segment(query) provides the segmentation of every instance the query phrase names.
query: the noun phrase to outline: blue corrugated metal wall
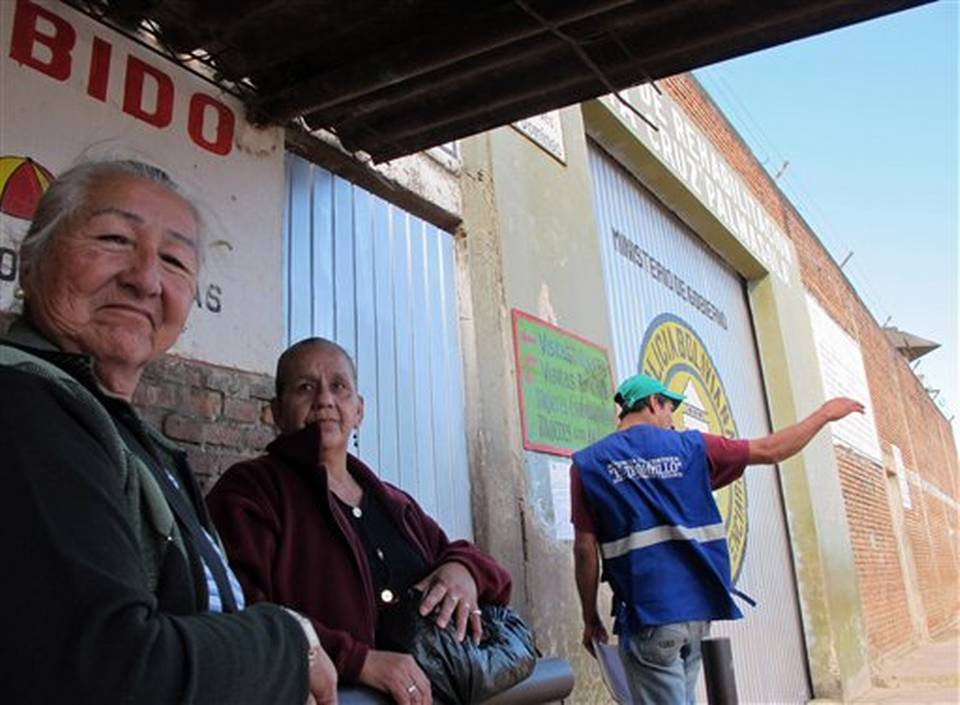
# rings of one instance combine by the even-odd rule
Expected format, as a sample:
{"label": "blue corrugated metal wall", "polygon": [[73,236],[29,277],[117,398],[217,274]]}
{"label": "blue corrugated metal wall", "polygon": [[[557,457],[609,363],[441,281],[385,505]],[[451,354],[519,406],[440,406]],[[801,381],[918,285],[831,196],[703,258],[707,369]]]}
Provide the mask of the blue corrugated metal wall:
{"label": "blue corrugated metal wall", "polygon": [[286,198],[283,232],[284,308],[286,344],[311,336],[321,336],[335,340],[355,357],[366,413],[358,436],[360,457],[384,479],[409,491],[452,537],[472,537],[472,531],[464,417],[464,397],[458,324],[453,237],[448,234],[325,170],[289,153],[286,159]]}

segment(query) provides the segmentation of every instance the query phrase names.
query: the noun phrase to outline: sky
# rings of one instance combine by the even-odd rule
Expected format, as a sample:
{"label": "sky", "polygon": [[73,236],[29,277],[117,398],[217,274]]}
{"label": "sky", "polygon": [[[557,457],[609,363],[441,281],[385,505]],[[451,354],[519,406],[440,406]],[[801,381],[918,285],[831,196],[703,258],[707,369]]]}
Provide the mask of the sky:
{"label": "sky", "polygon": [[923,357],[914,369],[935,400],[957,434],[960,422],[960,390],[958,386],[958,203],[960,196],[958,177],[958,34],[960,1],[950,0],[907,10],[700,69],[694,73],[767,170],[809,223],[838,264],[852,252],[843,270],[878,321],[941,343],[942,347]]}

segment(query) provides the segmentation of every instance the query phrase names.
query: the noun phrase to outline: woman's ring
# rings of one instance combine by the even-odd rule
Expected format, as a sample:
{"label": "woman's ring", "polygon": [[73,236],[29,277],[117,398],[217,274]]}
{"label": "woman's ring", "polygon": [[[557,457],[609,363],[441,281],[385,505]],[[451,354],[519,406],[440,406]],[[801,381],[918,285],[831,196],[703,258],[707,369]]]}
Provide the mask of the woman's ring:
{"label": "woman's ring", "polygon": [[480,609],[473,609],[471,612],[471,614],[475,615],[479,615],[478,616],[482,614],[482,610]]}
{"label": "woman's ring", "polygon": [[407,687],[407,692],[411,694],[418,690],[416,684],[412,683]]}

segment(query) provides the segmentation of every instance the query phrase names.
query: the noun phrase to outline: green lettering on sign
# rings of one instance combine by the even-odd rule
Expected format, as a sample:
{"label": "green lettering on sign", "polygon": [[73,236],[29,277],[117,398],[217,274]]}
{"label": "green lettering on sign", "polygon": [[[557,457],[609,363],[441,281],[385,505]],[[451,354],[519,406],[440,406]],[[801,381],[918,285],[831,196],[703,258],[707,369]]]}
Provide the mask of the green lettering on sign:
{"label": "green lettering on sign", "polygon": [[614,432],[616,409],[612,399],[615,393],[606,349],[514,308],[513,314],[514,346],[524,445],[527,449],[566,456]]}

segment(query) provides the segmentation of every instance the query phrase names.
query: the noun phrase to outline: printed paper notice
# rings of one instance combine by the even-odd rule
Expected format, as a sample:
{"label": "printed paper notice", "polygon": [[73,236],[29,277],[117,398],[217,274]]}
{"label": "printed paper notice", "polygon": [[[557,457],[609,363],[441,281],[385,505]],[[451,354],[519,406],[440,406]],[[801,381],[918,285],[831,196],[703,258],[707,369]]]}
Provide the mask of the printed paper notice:
{"label": "printed paper notice", "polygon": [[549,466],[550,484],[554,514],[554,528],[555,538],[560,541],[571,541],[575,538],[571,520],[571,505],[569,472],[570,468],[569,463],[558,461],[550,461]]}

